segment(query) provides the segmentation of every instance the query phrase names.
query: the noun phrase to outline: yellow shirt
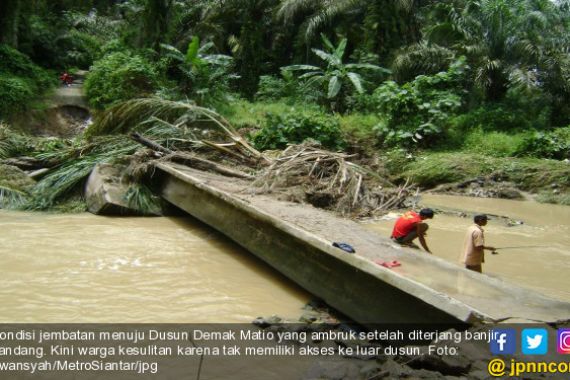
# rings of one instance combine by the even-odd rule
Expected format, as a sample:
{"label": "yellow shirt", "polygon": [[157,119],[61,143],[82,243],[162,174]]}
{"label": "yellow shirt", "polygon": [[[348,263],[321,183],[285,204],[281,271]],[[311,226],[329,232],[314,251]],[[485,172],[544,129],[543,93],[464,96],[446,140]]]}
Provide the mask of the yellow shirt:
{"label": "yellow shirt", "polygon": [[462,261],[467,265],[478,265],[484,262],[484,252],[483,248],[484,244],[484,231],[482,227],[476,224],[474,224],[468,228],[465,238],[464,242],[463,259]]}

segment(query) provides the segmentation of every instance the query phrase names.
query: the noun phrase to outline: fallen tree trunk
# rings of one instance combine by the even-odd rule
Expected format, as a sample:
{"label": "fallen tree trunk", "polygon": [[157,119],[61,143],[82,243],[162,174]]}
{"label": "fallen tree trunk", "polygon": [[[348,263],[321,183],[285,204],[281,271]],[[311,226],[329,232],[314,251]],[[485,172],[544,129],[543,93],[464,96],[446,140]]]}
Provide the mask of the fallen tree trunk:
{"label": "fallen tree trunk", "polygon": [[213,171],[221,174],[227,176],[246,179],[253,179],[254,177],[246,173],[236,170],[228,168],[208,160],[186,153],[176,152],[161,145],[135,132],[130,135],[132,139],[153,150],[166,154],[165,159],[202,170],[209,171]]}
{"label": "fallen tree trunk", "polygon": [[252,179],[255,177],[241,171],[236,170],[228,168],[205,159],[199,158],[195,156],[185,153],[178,153],[176,152],[166,157],[167,158],[174,162],[180,163],[195,168],[202,170],[209,171],[214,171],[223,175],[233,177],[247,179]]}
{"label": "fallen tree trunk", "polygon": [[135,132],[130,135],[131,138],[142,145],[147,147],[153,150],[153,151],[157,151],[168,154],[174,153],[175,152],[149,139],[144,137],[138,133],[136,132]]}

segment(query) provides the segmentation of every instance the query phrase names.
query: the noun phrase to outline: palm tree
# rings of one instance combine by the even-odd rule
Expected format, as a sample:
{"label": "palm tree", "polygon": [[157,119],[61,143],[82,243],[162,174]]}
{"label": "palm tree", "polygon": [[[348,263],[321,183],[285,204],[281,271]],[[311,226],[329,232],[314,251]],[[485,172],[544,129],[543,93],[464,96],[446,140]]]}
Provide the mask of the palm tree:
{"label": "palm tree", "polygon": [[169,25],[174,0],[146,0],[143,15],[143,27],[141,35],[142,38],[141,43],[142,46],[149,46],[158,51],[161,42],[168,43]]}
{"label": "palm tree", "polygon": [[0,3],[0,43],[4,43],[16,48],[18,44],[18,30],[20,15],[21,4],[20,0],[2,0]]}
{"label": "palm tree", "polygon": [[351,41],[355,41],[360,37],[363,41],[363,47],[372,52],[387,56],[392,49],[416,41],[420,38],[417,11],[423,4],[430,1],[419,0],[296,0],[281,0],[277,15],[285,23],[301,22],[300,31],[305,44],[311,45],[320,32],[333,29],[342,28],[341,33],[350,36]]}
{"label": "palm tree", "polygon": [[[560,60],[561,56],[556,52],[568,45],[568,30],[552,32],[564,22],[560,16],[560,5],[546,0],[482,0],[466,2],[458,0],[437,6],[447,8],[448,14],[447,18],[426,29],[426,40],[403,50],[394,61],[393,69],[398,78],[408,78],[446,66],[458,55],[465,55],[473,71],[475,84],[484,91],[486,99],[493,101],[502,100],[510,87],[537,87],[544,86],[547,73],[553,71],[547,67],[553,65],[557,67],[564,63]],[[555,35],[557,40],[563,35],[564,42],[551,40]]]}
{"label": "palm tree", "polygon": [[216,1],[210,0],[205,2],[201,18],[196,27],[199,34],[209,40],[213,41],[220,50],[227,53],[231,52],[234,60],[235,70],[239,77],[236,88],[247,97],[253,97],[257,90],[259,76],[277,69],[279,67],[270,67],[275,59],[272,55],[273,39],[277,27],[273,21],[273,9],[279,0],[236,0]]}

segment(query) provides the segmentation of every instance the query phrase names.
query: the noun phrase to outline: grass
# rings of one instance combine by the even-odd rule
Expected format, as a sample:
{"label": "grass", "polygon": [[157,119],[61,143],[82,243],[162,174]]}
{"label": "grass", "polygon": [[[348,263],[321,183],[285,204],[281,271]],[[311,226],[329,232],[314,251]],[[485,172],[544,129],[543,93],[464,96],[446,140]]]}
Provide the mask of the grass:
{"label": "grass", "polygon": [[538,202],[545,203],[549,203],[570,206],[570,194],[566,193],[562,193],[556,194],[551,191],[543,191],[538,194],[535,198]]}
{"label": "grass", "polygon": [[245,100],[237,100],[229,107],[221,111],[222,115],[234,126],[238,129],[245,128],[259,129],[264,123],[267,113],[278,114],[278,115],[291,112],[298,110],[300,112],[308,110],[319,111],[320,107],[313,104],[305,105],[293,105],[282,102],[258,102],[252,103]]}
{"label": "grass", "polygon": [[513,157],[522,144],[524,139],[528,137],[530,133],[508,133],[493,131],[494,132],[484,131],[481,129],[476,129],[468,134],[464,139],[463,146],[463,150],[468,152],[481,154],[496,157]]}
{"label": "grass", "polygon": [[[531,158],[504,158],[488,156],[466,152],[453,152],[439,153],[423,152],[407,162],[401,158],[393,165],[388,167],[395,179],[401,181],[409,177],[417,184],[423,188],[432,188],[440,184],[456,182],[473,178],[486,176],[496,172],[503,180],[513,182],[522,190],[538,194],[537,200],[544,202],[568,204],[570,188],[570,164],[562,161]],[[552,194],[553,185],[559,190],[559,194]]]}
{"label": "grass", "polygon": [[352,113],[354,114],[343,115],[339,116],[341,128],[350,140],[357,142],[360,144],[374,145],[376,141],[376,135],[374,131],[374,127],[381,123],[386,122],[383,118],[375,114],[368,114]]}

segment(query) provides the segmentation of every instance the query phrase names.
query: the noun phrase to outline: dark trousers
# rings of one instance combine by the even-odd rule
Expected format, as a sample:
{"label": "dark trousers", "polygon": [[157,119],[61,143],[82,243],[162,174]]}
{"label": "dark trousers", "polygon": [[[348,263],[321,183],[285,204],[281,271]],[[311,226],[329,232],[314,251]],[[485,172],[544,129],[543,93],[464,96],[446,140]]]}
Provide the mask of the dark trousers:
{"label": "dark trousers", "polygon": [[[406,244],[410,243],[418,237],[418,232],[416,227],[412,231],[405,236],[396,238],[392,238],[400,244]],[[420,223],[418,224],[420,232],[423,235],[428,230],[429,226],[425,223]]]}

